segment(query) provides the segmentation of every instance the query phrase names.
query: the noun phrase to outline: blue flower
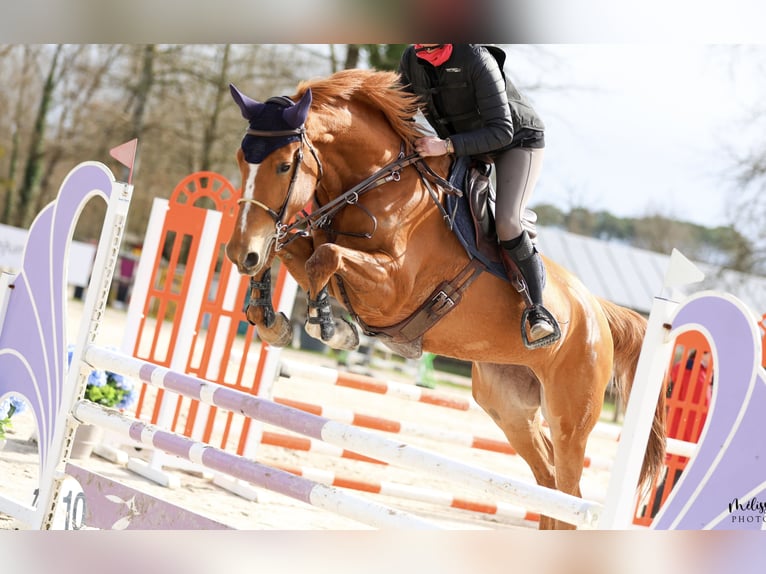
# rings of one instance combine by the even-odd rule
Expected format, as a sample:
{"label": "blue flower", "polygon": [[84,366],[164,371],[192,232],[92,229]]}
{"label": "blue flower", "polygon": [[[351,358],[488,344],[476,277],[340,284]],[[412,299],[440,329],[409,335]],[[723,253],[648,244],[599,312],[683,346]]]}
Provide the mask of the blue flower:
{"label": "blue flower", "polygon": [[[130,407],[136,400],[135,383],[131,380],[118,373],[101,370],[92,370],[88,376],[84,398],[102,405],[122,409]],[[71,362],[74,346],[70,345],[68,351],[68,366]]]}
{"label": "blue flower", "polygon": [[10,418],[11,402],[9,397],[0,402],[0,420],[2,420]]}
{"label": "blue flower", "polygon": [[14,414],[20,413],[24,411],[26,407],[26,402],[21,398],[14,395],[11,395],[9,398],[11,404],[14,408]]}
{"label": "blue flower", "polygon": [[107,375],[105,371],[99,370],[93,370],[89,375],[87,382],[87,386],[98,387],[104,387],[107,383]]}
{"label": "blue flower", "polygon": [[14,395],[10,395],[0,402],[0,419],[6,419],[25,410],[26,406],[26,402],[19,397]]}
{"label": "blue flower", "polygon": [[116,406],[119,409],[125,409],[130,407],[136,402],[137,398],[135,389],[131,386],[130,388],[125,388],[125,393],[122,399]]}
{"label": "blue flower", "polygon": [[114,373],[108,370],[106,373],[108,380],[112,383],[118,388],[127,390],[132,389],[133,386],[131,382],[127,380],[124,376],[118,373]]}

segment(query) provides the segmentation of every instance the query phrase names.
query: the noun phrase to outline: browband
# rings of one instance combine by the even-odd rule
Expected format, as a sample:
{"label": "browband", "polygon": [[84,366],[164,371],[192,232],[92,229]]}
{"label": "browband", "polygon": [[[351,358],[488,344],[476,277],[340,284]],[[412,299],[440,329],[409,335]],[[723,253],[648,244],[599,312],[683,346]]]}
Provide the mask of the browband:
{"label": "browband", "polygon": [[302,125],[301,127],[290,130],[268,131],[270,130],[257,130],[249,128],[245,131],[246,135],[260,136],[263,137],[281,137],[295,135],[301,135],[305,133],[305,129]]}

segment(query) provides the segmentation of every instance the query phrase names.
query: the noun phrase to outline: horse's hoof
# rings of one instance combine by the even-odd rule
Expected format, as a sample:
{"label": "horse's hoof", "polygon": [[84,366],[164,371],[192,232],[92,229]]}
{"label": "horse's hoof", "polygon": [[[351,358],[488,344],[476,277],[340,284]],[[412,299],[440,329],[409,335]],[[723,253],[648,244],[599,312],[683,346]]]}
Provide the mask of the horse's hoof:
{"label": "horse's hoof", "polygon": [[260,339],[272,346],[277,347],[284,347],[288,346],[292,343],[293,335],[291,324],[285,315],[281,312],[276,315],[272,325],[268,327],[261,325],[257,327],[257,333]]}
{"label": "horse's hoof", "polygon": [[342,346],[343,350],[355,350],[359,348],[360,343],[360,339],[358,331],[354,324],[349,321],[345,318],[341,318],[342,322],[339,326],[345,324],[345,328],[341,330],[345,331],[345,337]]}

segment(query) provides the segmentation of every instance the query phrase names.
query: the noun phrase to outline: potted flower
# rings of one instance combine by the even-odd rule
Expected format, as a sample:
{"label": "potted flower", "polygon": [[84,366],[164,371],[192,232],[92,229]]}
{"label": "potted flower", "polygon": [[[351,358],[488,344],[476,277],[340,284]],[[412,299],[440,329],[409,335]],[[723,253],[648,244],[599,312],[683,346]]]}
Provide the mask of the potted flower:
{"label": "potted flower", "polygon": [[12,417],[16,414],[23,412],[27,404],[17,396],[11,395],[0,401],[0,448],[4,446],[7,432],[12,428]]}
{"label": "potted flower", "polygon": [[[132,380],[127,378],[120,374],[102,370],[92,370],[88,378],[84,398],[98,404],[119,409],[124,409],[130,407],[135,401],[135,386]],[[71,345],[68,351],[68,364],[71,364],[73,348]]]}
{"label": "potted flower", "polygon": [[[104,406],[120,409],[130,408],[136,399],[134,382],[120,374],[109,371],[93,369],[89,374],[84,395],[85,399]],[[96,444],[100,443],[102,435],[102,429],[91,425],[81,424],[77,430],[70,458],[88,458]],[[70,346],[68,352],[68,364],[71,364],[73,346]]]}

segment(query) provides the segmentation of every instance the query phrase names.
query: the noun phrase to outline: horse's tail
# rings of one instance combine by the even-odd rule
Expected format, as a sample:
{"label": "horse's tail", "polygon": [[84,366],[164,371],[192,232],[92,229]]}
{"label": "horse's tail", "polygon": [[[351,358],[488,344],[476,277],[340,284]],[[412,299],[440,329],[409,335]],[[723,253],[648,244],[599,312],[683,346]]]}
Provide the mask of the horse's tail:
{"label": "horse's tail", "polygon": [[[646,319],[636,312],[603,299],[599,300],[608,320],[614,343],[614,381],[622,405],[626,405],[631,390],[639,356],[643,342],[647,323]],[[665,389],[662,388],[659,396],[640,476],[639,485],[642,489],[662,470],[665,460],[666,431],[665,422]]]}

